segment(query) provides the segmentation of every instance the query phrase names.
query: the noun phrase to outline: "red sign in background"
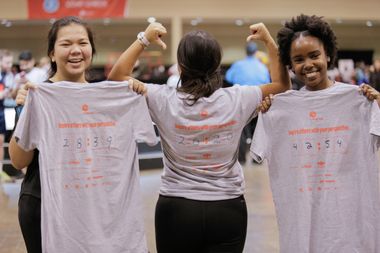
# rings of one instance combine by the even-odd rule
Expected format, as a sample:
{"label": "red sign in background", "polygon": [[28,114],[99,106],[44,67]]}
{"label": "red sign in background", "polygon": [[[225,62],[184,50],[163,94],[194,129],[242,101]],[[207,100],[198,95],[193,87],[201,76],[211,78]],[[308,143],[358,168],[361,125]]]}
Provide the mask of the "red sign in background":
{"label": "red sign in background", "polygon": [[66,16],[78,16],[82,18],[119,18],[124,17],[124,13],[126,13],[127,0],[28,0],[28,15],[29,19],[41,19],[60,18]]}

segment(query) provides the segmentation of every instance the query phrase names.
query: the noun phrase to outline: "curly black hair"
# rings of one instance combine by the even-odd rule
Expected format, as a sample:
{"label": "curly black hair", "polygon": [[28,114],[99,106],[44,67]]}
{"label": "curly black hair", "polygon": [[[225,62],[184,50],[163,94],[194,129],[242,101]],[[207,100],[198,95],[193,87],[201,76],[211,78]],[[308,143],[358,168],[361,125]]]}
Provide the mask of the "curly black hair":
{"label": "curly black hair", "polygon": [[279,47],[280,61],[286,66],[291,66],[290,51],[292,42],[301,36],[312,36],[318,38],[322,42],[327,55],[330,57],[330,61],[328,63],[328,68],[333,67],[336,59],[337,49],[337,44],[336,37],[330,25],[320,17],[314,15],[310,16],[302,14],[298,16],[291,19],[292,20],[285,23],[284,27],[280,29],[277,35],[277,39]]}

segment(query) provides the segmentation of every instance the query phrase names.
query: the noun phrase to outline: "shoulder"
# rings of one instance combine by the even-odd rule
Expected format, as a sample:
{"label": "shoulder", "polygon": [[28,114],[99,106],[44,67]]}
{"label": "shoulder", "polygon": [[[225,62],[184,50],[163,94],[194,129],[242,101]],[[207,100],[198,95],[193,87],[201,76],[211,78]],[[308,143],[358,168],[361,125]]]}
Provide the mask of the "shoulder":
{"label": "shoulder", "polygon": [[170,96],[171,95],[176,94],[177,90],[176,87],[174,87],[164,84],[154,84],[148,83],[150,84],[146,84],[147,93],[148,97],[166,96]]}
{"label": "shoulder", "polygon": [[218,89],[222,91],[220,91],[228,94],[232,96],[250,96],[252,99],[252,95],[255,94],[261,98],[262,91],[261,90],[260,86],[244,85],[235,84],[231,87]]}

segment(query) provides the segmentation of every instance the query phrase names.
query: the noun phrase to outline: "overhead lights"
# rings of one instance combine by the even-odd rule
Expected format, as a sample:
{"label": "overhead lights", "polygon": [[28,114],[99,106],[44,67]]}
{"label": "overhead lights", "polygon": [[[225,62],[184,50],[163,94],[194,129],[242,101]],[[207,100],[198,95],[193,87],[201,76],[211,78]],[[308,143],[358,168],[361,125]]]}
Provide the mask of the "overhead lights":
{"label": "overhead lights", "polygon": [[152,23],[156,22],[156,18],[154,17],[148,17],[147,19],[148,23]]}
{"label": "overhead lights", "polygon": [[11,27],[12,26],[12,22],[11,21],[6,19],[2,19],[1,22],[2,25],[6,27]]}
{"label": "overhead lights", "polygon": [[203,22],[203,18],[199,17],[196,18],[191,20],[190,23],[192,26],[196,26],[201,23]]}
{"label": "overhead lights", "polygon": [[235,25],[240,26],[244,25],[245,22],[241,19],[237,19],[236,21],[235,19]]}
{"label": "overhead lights", "polygon": [[110,24],[111,23],[111,19],[110,18],[107,18],[103,19],[103,24],[106,26]]}
{"label": "overhead lights", "polygon": [[190,23],[193,27],[194,26],[198,25],[198,21],[194,19],[190,21]]}

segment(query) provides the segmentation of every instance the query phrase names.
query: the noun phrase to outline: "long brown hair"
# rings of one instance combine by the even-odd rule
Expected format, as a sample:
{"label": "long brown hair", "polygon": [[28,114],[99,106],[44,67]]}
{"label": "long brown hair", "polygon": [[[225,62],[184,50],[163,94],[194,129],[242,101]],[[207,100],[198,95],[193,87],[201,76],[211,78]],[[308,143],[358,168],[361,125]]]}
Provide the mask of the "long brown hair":
{"label": "long brown hair", "polygon": [[180,41],[177,52],[177,59],[180,70],[181,86],[177,90],[187,94],[186,101],[188,105],[194,105],[201,97],[208,97],[213,94],[215,90],[221,88],[223,83],[220,72],[220,64],[222,56],[220,45],[210,34],[204,31],[193,31],[186,34]]}

